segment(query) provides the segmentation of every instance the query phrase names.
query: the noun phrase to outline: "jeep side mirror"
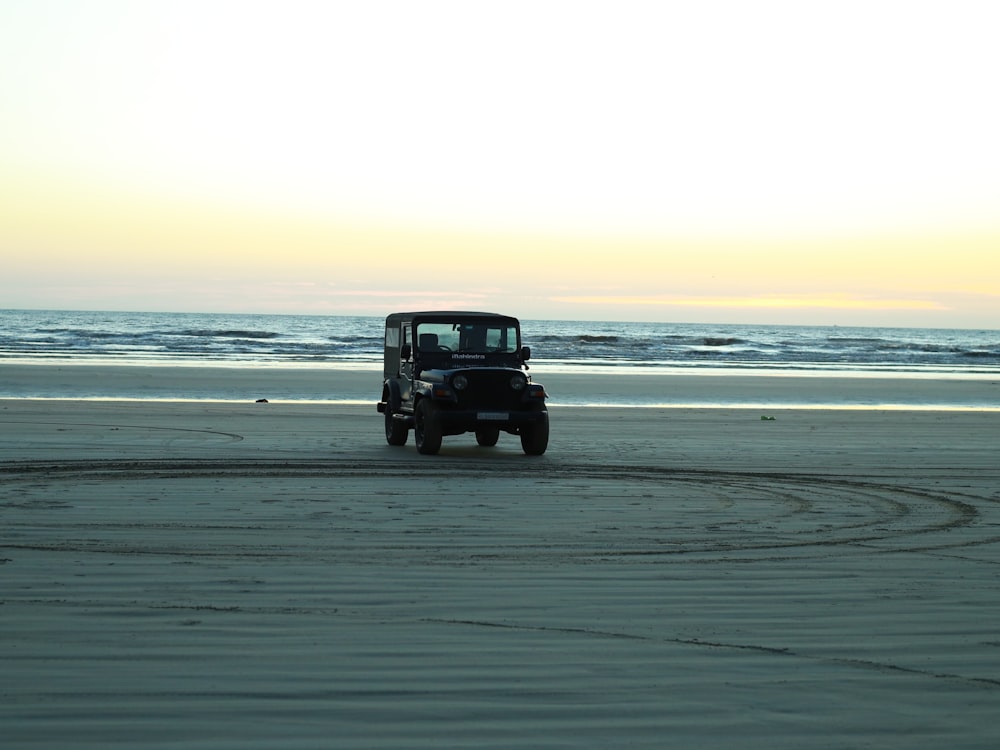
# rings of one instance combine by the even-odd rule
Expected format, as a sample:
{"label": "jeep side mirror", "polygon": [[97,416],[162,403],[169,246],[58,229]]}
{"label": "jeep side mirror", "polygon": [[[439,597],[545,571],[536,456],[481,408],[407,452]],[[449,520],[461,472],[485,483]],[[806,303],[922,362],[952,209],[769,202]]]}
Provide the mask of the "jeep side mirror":
{"label": "jeep side mirror", "polygon": [[521,357],[522,361],[528,361],[530,358],[530,347],[526,346],[522,346],[521,351]]}
{"label": "jeep side mirror", "polygon": [[411,358],[412,350],[411,346],[408,342],[402,346],[400,354],[401,359],[405,360],[409,360]]}

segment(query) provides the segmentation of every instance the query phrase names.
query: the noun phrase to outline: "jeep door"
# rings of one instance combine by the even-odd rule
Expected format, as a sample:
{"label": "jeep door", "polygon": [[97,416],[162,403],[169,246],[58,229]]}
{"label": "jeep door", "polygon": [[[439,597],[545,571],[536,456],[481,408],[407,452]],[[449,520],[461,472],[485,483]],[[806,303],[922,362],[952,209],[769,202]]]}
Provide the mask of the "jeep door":
{"label": "jeep door", "polygon": [[[407,323],[402,326],[401,335],[400,359],[399,372],[400,376],[398,381],[402,403],[408,403],[412,401],[413,380],[413,369],[412,340],[411,325]],[[410,355],[406,357],[402,356],[408,353]]]}

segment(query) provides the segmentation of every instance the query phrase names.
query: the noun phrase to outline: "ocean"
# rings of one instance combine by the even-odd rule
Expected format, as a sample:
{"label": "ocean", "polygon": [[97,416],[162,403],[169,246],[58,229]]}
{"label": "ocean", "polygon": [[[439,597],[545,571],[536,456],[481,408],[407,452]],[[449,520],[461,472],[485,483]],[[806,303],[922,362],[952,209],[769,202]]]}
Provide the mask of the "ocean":
{"label": "ocean", "polygon": [[[736,372],[758,371],[944,375],[957,377],[1000,376],[1000,331],[899,328],[522,320],[523,340],[532,350],[532,367],[550,372],[704,370]],[[379,369],[382,363],[383,317],[24,310],[0,310],[0,362],[86,364],[278,366]]]}

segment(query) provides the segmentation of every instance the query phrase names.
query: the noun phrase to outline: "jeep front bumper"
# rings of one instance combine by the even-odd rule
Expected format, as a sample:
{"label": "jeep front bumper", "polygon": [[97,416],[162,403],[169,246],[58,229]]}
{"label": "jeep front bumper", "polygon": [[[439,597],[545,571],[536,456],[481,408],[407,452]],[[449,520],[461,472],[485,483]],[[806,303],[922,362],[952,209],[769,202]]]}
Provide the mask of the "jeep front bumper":
{"label": "jeep front bumper", "polygon": [[441,408],[435,411],[435,418],[439,421],[443,434],[458,434],[465,432],[491,428],[515,432],[522,426],[538,424],[547,421],[548,415],[546,410],[522,410],[508,411],[483,409],[463,410]]}
{"label": "jeep front bumper", "polygon": [[[518,410],[478,409],[455,409],[441,405],[434,413],[445,434],[458,434],[462,432],[493,427],[505,430],[515,429],[520,426],[540,423],[548,420],[548,415],[546,409]],[[412,414],[396,413],[393,418],[403,421],[409,426],[413,426],[414,418]],[[377,404],[377,411],[384,414],[388,406],[386,402],[380,400]]]}

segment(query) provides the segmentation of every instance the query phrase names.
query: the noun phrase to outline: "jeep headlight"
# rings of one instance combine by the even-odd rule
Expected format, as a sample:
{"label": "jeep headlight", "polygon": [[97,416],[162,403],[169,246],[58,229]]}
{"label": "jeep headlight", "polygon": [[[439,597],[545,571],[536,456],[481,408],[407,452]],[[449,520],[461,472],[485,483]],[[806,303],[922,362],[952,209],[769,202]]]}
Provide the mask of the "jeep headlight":
{"label": "jeep headlight", "polygon": [[510,381],[510,385],[512,389],[516,391],[520,391],[524,389],[527,383],[526,379],[522,374],[517,374],[512,377]]}
{"label": "jeep headlight", "polygon": [[468,378],[460,373],[453,378],[452,383],[453,387],[457,390],[464,390],[468,385]]}

